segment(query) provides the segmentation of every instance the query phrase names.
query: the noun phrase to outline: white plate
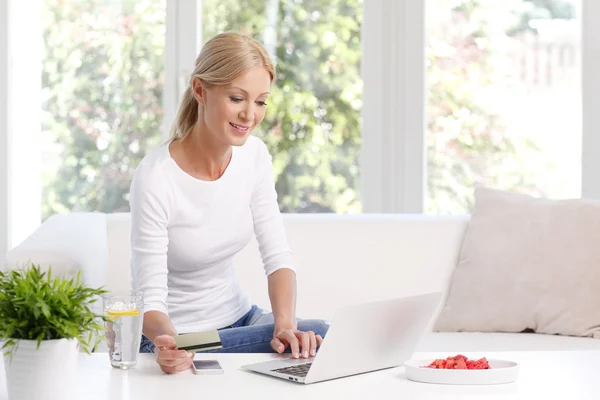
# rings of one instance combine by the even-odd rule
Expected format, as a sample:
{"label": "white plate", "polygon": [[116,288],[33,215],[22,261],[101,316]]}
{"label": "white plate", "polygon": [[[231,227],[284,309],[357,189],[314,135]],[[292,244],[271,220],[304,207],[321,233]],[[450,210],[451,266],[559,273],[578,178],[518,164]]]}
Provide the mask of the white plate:
{"label": "white plate", "polygon": [[410,360],[405,363],[406,376],[410,380],[419,382],[441,384],[472,385],[502,384],[511,383],[517,380],[519,369],[519,365],[515,362],[504,360],[488,360],[491,369],[483,370],[459,370],[422,368],[431,364],[434,360],[430,359],[428,360]]}

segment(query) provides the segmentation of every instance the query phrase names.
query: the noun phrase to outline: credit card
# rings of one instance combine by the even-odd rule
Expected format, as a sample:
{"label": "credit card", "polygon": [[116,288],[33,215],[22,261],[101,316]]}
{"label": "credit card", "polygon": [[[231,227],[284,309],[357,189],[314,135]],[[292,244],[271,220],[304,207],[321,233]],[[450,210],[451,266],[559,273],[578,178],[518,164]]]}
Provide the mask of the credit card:
{"label": "credit card", "polygon": [[209,331],[183,334],[174,337],[175,342],[179,350],[186,350],[192,352],[206,350],[221,349],[222,345],[219,334],[217,330],[213,330]]}

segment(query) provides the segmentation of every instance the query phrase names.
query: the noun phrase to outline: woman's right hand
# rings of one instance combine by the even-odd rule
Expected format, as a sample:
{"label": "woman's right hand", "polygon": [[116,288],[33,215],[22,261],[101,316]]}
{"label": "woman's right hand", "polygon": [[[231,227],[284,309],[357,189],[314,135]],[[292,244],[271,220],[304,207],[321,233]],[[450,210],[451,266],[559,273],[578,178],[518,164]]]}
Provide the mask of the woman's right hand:
{"label": "woman's right hand", "polygon": [[154,351],[157,356],[157,362],[160,366],[161,370],[167,374],[171,374],[186,370],[191,367],[194,354],[184,350],[178,350],[177,346],[172,335],[164,334],[155,337],[154,341],[155,347]]}

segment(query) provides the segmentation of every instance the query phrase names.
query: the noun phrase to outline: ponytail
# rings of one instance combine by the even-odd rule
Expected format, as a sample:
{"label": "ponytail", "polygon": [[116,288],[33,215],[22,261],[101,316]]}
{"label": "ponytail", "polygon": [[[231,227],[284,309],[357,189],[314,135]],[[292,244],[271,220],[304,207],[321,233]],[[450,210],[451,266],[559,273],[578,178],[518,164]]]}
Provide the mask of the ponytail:
{"label": "ponytail", "polygon": [[193,95],[191,85],[188,85],[179,108],[176,118],[170,129],[170,140],[178,139],[182,139],[189,133],[196,122],[198,117],[198,103]]}

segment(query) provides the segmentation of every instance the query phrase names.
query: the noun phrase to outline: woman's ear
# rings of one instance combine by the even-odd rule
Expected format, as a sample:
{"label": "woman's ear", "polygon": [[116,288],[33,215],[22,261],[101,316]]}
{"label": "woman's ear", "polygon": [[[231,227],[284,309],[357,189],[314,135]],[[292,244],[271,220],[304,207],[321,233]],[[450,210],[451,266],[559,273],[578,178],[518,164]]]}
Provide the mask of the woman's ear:
{"label": "woman's ear", "polygon": [[204,83],[200,78],[194,77],[192,80],[192,87],[193,95],[199,104],[205,105],[206,89],[206,87]]}

